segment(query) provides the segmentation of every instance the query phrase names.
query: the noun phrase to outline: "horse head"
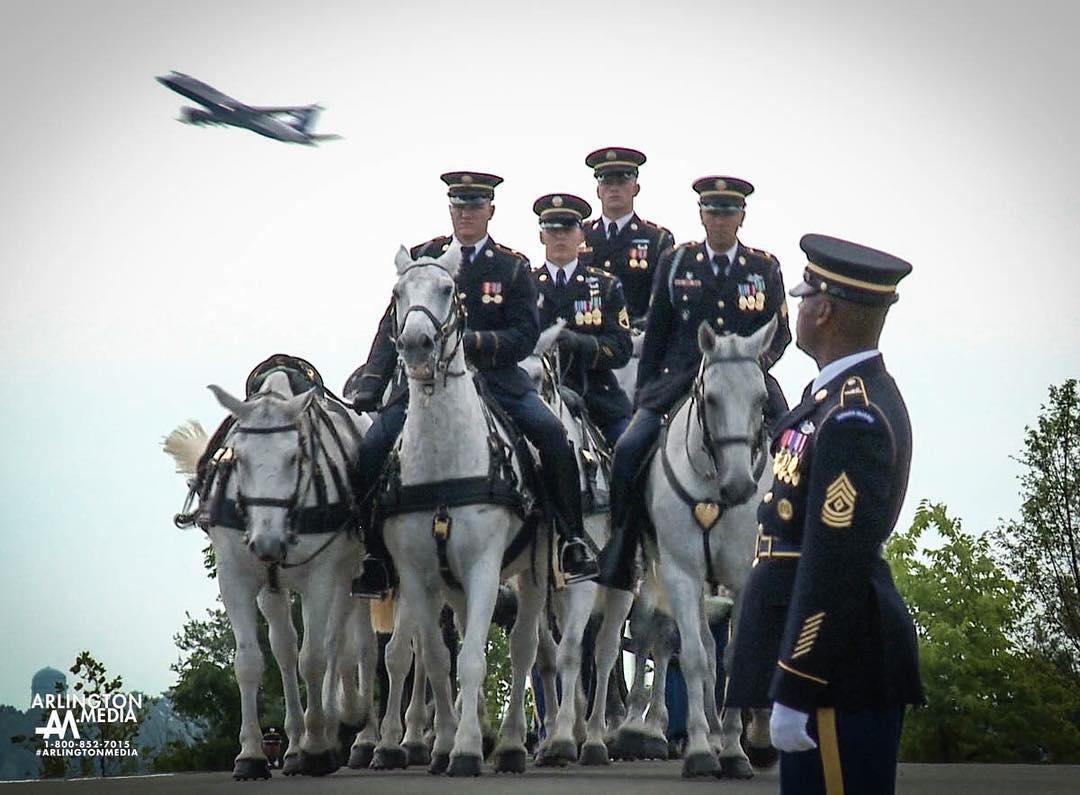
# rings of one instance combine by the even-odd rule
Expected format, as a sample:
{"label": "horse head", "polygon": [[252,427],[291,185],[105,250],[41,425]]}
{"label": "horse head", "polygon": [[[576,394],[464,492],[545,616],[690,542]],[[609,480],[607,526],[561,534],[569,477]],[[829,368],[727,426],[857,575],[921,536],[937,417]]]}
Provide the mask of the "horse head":
{"label": "horse head", "polygon": [[769,347],[778,322],[774,319],[749,337],[727,334],[718,336],[705,321],[698,328],[698,343],[703,359],[694,394],[698,421],[704,437],[704,443],[716,469],[717,483],[723,503],[731,505],[741,504],[753,495],[767,448],[764,432],[764,411],[767,393],[759,358]]}
{"label": "horse head", "polygon": [[[545,357],[552,353],[559,338],[566,325],[565,319],[557,317],[554,323],[540,332],[538,339],[531,354],[518,364],[527,374],[538,392],[543,390],[545,379]],[[548,366],[553,365],[549,356]]]}
{"label": "horse head", "polygon": [[396,322],[395,334],[398,353],[410,377],[431,382],[439,371],[445,372],[461,345],[464,317],[455,282],[461,259],[459,246],[454,245],[439,258],[421,257],[414,261],[403,246],[395,258],[398,280],[393,290]]}
{"label": "horse head", "polygon": [[314,388],[294,396],[285,373],[272,373],[258,392],[243,402],[215,384],[209,386],[219,403],[237,419],[230,438],[238,509],[244,521],[247,546],[259,560],[270,563],[283,561],[290,545],[296,542],[295,520],[305,492],[310,483],[310,467],[304,466],[307,455],[300,419],[310,405],[315,393]]}

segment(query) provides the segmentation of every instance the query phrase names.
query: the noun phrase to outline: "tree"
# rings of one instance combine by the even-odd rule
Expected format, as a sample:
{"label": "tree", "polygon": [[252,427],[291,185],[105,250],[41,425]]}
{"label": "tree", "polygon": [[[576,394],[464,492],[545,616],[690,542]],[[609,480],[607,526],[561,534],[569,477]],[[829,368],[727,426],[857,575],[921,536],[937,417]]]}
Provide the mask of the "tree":
{"label": "tree", "polygon": [[[83,651],[77,657],[75,663],[69,670],[75,677],[74,691],[96,699],[103,705],[112,705],[111,696],[124,694],[122,676],[118,675],[110,679],[105,666],[91,655],[89,651]],[[148,705],[144,704],[137,708],[132,707],[134,720],[127,720],[124,714],[112,716],[106,711],[96,710],[98,721],[83,726],[89,730],[89,736],[102,742],[105,747],[121,748],[134,746],[139,730],[139,722],[145,717]],[[97,774],[103,777],[114,774],[135,772],[138,766],[136,757],[112,757],[103,755],[98,757]]]}
{"label": "tree", "polygon": [[1004,551],[1007,565],[1031,596],[1034,608],[1024,619],[1022,627],[1029,644],[1042,650],[1068,670],[1080,675],[1080,390],[1076,379],[1070,379],[1059,386],[1051,386],[1049,404],[1041,407],[1036,426],[1025,428],[1024,450],[1017,459],[1026,469],[1020,479],[1022,503],[1019,520],[1010,521],[998,531],[997,538]]}
{"label": "tree", "polygon": [[[921,670],[928,704],[910,713],[903,731],[901,754],[908,761],[943,762],[974,761],[1037,761],[1048,755],[1056,761],[1080,760],[1080,682],[1062,673],[1041,654],[1026,651],[1014,641],[1027,604],[1024,591],[994,560],[989,538],[966,534],[958,520],[948,516],[945,505],[921,502],[910,530],[892,536],[885,550],[899,590],[913,614],[918,636]],[[938,548],[920,552],[919,540],[933,527],[944,541]]]}

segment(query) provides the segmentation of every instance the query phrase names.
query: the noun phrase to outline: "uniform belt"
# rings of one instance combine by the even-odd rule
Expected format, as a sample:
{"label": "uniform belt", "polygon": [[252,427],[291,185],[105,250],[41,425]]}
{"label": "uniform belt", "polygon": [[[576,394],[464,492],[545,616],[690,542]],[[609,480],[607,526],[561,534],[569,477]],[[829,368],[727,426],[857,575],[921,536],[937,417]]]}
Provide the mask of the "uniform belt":
{"label": "uniform belt", "polygon": [[755,558],[755,564],[762,559],[777,558],[799,558],[801,554],[801,546],[793,542],[786,541],[778,537],[769,535],[759,534],[757,540],[757,548]]}

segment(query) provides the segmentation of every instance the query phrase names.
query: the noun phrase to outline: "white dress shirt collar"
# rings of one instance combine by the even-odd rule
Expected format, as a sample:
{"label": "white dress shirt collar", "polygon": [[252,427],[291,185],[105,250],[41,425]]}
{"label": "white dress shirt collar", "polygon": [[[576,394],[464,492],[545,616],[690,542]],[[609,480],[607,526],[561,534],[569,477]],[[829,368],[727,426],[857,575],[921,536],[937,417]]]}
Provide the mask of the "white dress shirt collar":
{"label": "white dress shirt collar", "polygon": [[[483,238],[472,245],[474,249],[473,257],[474,261],[476,257],[489,242],[489,236],[486,234]],[[455,234],[452,238],[451,244],[456,244],[463,248],[465,244],[458,240]]]}
{"label": "white dress shirt collar", "polygon": [[603,228],[606,234],[613,220],[616,223],[618,231],[621,233],[623,229],[633,216],[635,212],[631,211],[631,212],[617,219],[612,219],[602,214]]}
{"label": "white dress shirt collar", "polygon": [[549,261],[545,260],[545,265],[553,281],[557,280],[557,275],[560,269],[566,273],[566,281],[569,283],[576,269],[578,262],[578,258],[576,258],[569,263],[561,267]]}
{"label": "white dress shirt collar", "polygon": [[[714,274],[718,275],[716,266],[712,259],[720,252],[714,251],[706,239],[705,246],[709,262],[713,265]],[[722,253],[726,254],[729,265],[734,264],[739,242],[738,241],[728,250]]]}
{"label": "white dress shirt collar", "polygon": [[881,354],[878,349],[870,349],[845,356],[830,363],[821,369],[811,386],[811,392],[816,392],[823,386],[858,364]]}

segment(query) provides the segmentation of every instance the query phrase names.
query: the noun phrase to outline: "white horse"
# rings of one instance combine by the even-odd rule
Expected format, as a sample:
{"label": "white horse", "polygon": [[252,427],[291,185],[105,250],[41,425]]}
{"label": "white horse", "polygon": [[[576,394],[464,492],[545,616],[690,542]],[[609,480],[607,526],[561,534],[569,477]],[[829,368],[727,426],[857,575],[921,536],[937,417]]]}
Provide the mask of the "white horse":
{"label": "white horse", "polygon": [[[545,722],[549,732],[536,757],[539,766],[561,766],[578,759],[579,732],[585,698],[579,686],[584,632],[591,616],[596,615],[601,619],[593,650],[596,673],[593,709],[584,733],[581,762],[586,765],[604,765],[609,761],[605,743],[608,684],[621,644],[622,628],[633,602],[633,593],[601,586],[594,581],[581,581],[553,594],[553,608],[561,635],[556,652],[554,669],[561,682],[561,699],[557,698],[551,665],[541,665],[546,709]],[[546,385],[543,358],[552,348],[566,323],[560,320],[541,333],[533,354],[521,364],[565,428],[572,444],[582,457],[586,455],[581,426],[570,410],[560,390],[557,360],[548,367]],[[608,510],[606,506],[584,516],[585,530],[598,549],[603,548],[609,537]],[[598,491],[608,490],[603,468],[583,458],[579,463],[582,493],[588,493],[587,473],[591,465],[595,468]],[[541,649],[551,644],[549,637],[541,637]]]}
{"label": "white horse", "polygon": [[[482,738],[478,714],[479,696],[486,670],[485,645],[501,577],[525,573],[518,582],[519,602],[517,618],[510,637],[513,678],[509,705],[495,753],[496,771],[523,772],[525,760],[524,686],[536,653],[539,616],[547,583],[546,560],[537,565],[528,547],[503,569],[503,556],[522,526],[521,514],[509,505],[490,503],[456,505],[448,495],[437,509],[426,507],[393,513],[384,520],[385,539],[399,573],[400,595],[419,631],[421,651],[435,700],[435,734],[430,771],[461,775],[479,775],[482,757]],[[455,284],[461,251],[455,246],[438,259],[423,257],[414,262],[403,247],[395,259],[399,278],[395,287],[397,348],[409,379],[409,411],[399,440],[400,486],[404,491],[414,487],[447,495],[454,490],[444,484],[453,479],[487,477],[493,454],[489,417],[465,362],[462,340],[464,319]],[[448,653],[437,621],[444,601],[451,603],[465,633],[458,659],[460,719],[451,701]],[[541,522],[533,543],[540,549],[548,549],[549,529]],[[460,590],[447,585],[447,574],[461,584]],[[445,559],[446,571],[440,571],[439,548]]]}
{"label": "white horse", "polygon": [[[335,771],[338,721],[342,715],[364,721],[366,732],[375,731],[370,687],[359,695],[360,707],[348,692],[339,710],[340,681],[370,682],[374,675],[370,654],[359,655],[371,670],[352,675],[340,666],[357,662],[357,653],[338,654],[347,619],[351,616],[350,637],[362,646],[374,644],[367,605],[349,603],[348,585],[360,552],[357,540],[346,531],[348,522],[320,532],[297,532],[307,511],[319,507],[315,472],[318,467],[326,506],[349,506],[347,478],[325,477],[331,470],[343,474],[369,422],[315,397],[314,389],[296,396],[284,372],[269,373],[260,391],[244,402],[216,386],[209,387],[217,399],[237,420],[226,436],[217,463],[219,484],[210,497],[220,505],[234,506],[246,530],[215,524],[207,528],[216,554],[219,589],[236,639],[235,674],[241,693],[241,750],[234,763],[234,779],[267,778],[271,774],[262,750],[256,700],[264,664],[257,637],[256,602],[269,623],[271,648],[281,670],[286,702],[285,731],[289,741],[285,772],[323,775]],[[205,444],[205,435],[179,429],[166,439],[166,450],[177,460],[180,470],[191,471]],[[289,606],[289,591],[300,593],[305,631],[302,650],[297,654],[297,637]],[[307,709],[302,711],[296,674],[298,667],[307,689]]]}
{"label": "white horse", "polygon": [[[721,723],[715,701],[716,661],[702,595],[707,577],[725,586],[733,595],[735,612],[756,551],[756,509],[769,484],[765,476],[770,457],[762,420],[767,391],[758,360],[773,338],[775,320],[747,338],[734,335],[717,336],[706,323],[699,327],[698,343],[704,357],[692,395],[672,416],[648,470],[645,492],[646,505],[656,533],[655,543],[647,542],[647,556],[656,561],[680,635],[680,662],[688,693],[688,737],[682,775],[686,776],[715,774],[748,779],[754,774],[740,743],[742,724],[740,710],[725,710]],[[755,713],[755,721],[768,717]],[[751,734],[760,741],[759,729]],[[709,638],[708,653],[703,638]]]}

